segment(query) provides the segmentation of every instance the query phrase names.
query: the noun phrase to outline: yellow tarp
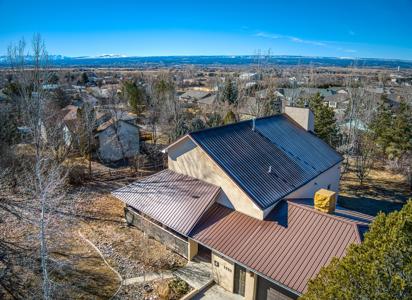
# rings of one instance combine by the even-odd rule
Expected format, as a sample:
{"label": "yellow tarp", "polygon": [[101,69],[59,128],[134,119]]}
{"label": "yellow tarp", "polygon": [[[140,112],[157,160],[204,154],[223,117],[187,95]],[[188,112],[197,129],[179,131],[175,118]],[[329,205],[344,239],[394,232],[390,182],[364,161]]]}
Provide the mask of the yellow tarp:
{"label": "yellow tarp", "polygon": [[336,205],[336,193],[332,191],[324,189],[320,189],[315,193],[314,200],[314,205],[317,210],[327,213],[332,213],[335,211]]}

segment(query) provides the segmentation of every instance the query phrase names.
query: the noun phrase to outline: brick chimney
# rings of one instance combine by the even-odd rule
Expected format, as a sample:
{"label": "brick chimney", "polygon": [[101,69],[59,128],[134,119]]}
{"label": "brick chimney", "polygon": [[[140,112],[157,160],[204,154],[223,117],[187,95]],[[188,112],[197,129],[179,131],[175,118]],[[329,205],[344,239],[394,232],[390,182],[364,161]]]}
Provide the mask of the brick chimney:
{"label": "brick chimney", "polygon": [[285,109],[285,113],[296,122],[305,129],[305,130],[314,132],[314,116],[312,112],[309,108],[305,108],[295,107],[286,106]]}
{"label": "brick chimney", "polygon": [[320,189],[315,193],[314,200],[314,206],[316,210],[327,213],[331,214],[335,212],[336,206],[336,193],[332,191],[324,189]]}

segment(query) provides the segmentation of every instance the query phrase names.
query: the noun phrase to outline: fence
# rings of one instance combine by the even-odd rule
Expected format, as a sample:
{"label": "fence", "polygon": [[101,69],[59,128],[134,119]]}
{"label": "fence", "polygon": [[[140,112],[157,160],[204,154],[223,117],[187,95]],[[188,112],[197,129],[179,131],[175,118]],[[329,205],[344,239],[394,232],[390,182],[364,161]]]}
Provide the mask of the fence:
{"label": "fence", "polygon": [[130,207],[125,207],[125,215],[127,223],[136,227],[140,230],[144,232],[149,236],[160,242],[170,249],[186,258],[187,258],[188,254],[188,242],[182,238],[160,226],[151,221],[139,214]]}
{"label": "fence", "polygon": [[160,171],[164,169],[164,163],[163,159],[155,160],[148,160],[146,159],[137,161],[133,164],[127,167],[123,167],[118,169],[107,168],[106,170],[93,171],[89,179],[92,180],[108,181],[115,180],[131,180],[150,175]]}

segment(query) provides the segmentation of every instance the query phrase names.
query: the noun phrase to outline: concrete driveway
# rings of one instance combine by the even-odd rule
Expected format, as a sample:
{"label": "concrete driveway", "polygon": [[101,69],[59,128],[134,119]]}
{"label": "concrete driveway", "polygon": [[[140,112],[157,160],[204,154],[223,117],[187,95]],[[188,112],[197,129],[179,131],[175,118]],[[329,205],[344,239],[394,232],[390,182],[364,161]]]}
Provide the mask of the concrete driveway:
{"label": "concrete driveway", "polygon": [[241,300],[245,299],[242,296],[228,292],[218,285],[214,284],[193,297],[192,299],[199,300]]}

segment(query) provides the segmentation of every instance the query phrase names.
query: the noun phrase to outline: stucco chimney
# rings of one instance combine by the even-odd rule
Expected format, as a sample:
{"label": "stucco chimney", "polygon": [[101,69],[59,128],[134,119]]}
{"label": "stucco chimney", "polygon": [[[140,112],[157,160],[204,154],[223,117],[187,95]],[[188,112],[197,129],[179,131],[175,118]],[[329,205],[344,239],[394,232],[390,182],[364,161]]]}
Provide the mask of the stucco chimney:
{"label": "stucco chimney", "polygon": [[314,116],[312,112],[309,108],[305,108],[295,107],[286,106],[285,109],[285,113],[296,122],[305,129],[305,130],[314,132]]}
{"label": "stucco chimney", "polygon": [[316,210],[330,214],[335,212],[336,206],[336,193],[332,191],[324,189],[320,189],[315,193],[314,200],[314,206]]}

